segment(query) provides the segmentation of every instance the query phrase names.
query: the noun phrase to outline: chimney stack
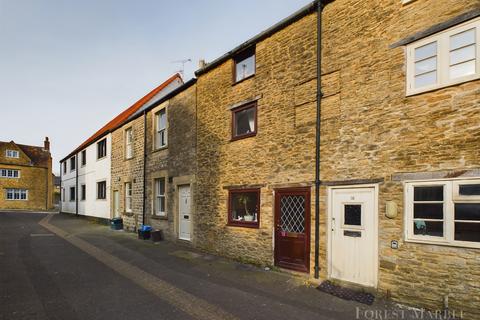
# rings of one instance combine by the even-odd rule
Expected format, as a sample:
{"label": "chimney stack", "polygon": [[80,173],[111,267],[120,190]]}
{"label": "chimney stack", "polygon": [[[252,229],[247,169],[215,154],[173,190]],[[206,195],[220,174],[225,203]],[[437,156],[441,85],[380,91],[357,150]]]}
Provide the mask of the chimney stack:
{"label": "chimney stack", "polygon": [[47,137],[45,137],[44,144],[44,149],[48,151],[50,151],[50,145],[49,138]]}
{"label": "chimney stack", "polygon": [[205,67],[206,65],[206,61],[204,59],[200,59],[198,65],[199,69],[201,69]]}

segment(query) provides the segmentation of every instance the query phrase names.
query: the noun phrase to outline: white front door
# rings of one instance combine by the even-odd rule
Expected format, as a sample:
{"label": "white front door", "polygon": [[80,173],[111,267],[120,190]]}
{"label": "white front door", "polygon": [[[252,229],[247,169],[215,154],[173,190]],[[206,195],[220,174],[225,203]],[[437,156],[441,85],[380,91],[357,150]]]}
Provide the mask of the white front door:
{"label": "white front door", "polygon": [[377,261],[377,247],[376,192],[376,188],[346,188],[344,189],[330,189],[330,256],[330,277],[336,279],[371,287],[376,287]]}
{"label": "white front door", "polygon": [[114,201],[114,218],[120,217],[120,208],[119,210],[120,204],[119,191],[114,191],[113,195]]}
{"label": "white front door", "polygon": [[178,190],[179,198],[179,206],[178,204],[179,212],[179,239],[191,241],[191,199],[190,188],[189,184],[184,186],[179,186]]}

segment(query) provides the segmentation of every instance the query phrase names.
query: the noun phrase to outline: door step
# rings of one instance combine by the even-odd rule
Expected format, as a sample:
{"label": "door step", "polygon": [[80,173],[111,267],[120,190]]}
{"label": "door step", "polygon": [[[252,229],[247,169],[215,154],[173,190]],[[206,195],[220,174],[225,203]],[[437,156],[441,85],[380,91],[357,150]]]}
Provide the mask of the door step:
{"label": "door step", "polygon": [[320,284],[321,285],[316,288],[321,291],[335,296],[345,300],[355,301],[361,303],[368,305],[372,305],[375,299],[375,297],[373,294],[357,290],[355,290],[337,285],[333,284],[332,282],[327,280]]}

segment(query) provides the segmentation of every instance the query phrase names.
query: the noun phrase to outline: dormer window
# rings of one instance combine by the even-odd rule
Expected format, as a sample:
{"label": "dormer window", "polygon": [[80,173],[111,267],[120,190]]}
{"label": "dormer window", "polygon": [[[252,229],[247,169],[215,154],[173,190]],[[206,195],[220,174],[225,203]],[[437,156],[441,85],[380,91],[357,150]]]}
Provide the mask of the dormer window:
{"label": "dormer window", "polygon": [[234,77],[235,83],[241,81],[254,75],[256,70],[255,47],[252,47],[242,52],[234,57],[235,68],[234,73],[235,71]]}
{"label": "dormer window", "polygon": [[15,150],[6,150],[6,157],[13,158],[19,158],[19,151]]}

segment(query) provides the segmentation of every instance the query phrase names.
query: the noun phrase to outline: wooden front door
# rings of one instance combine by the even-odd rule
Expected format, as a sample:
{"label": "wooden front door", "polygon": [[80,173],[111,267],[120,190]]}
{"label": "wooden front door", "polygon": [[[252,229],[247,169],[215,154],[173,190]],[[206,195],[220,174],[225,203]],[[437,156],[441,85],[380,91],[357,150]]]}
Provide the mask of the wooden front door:
{"label": "wooden front door", "polygon": [[305,272],[309,272],[310,252],[310,188],[293,188],[291,189],[279,189],[275,190],[275,265],[284,268]]}

